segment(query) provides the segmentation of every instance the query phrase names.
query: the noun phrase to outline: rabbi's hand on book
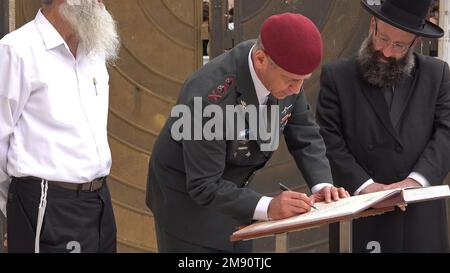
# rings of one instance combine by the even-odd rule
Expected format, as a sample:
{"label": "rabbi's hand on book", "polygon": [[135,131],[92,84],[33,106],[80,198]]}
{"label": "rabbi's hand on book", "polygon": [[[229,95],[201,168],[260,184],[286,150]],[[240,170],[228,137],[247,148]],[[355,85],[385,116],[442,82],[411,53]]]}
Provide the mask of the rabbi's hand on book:
{"label": "rabbi's hand on book", "polygon": [[360,193],[361,194],[365,194],[382,191],[387,190],[388,190],[390,185],[386,185],[381,183],[372,183],[363,189]]}
{"label": "rabbi's hand on book", "polygon": [[423,187],[422,184],[421,184],[415,180],[411,178],[406,178],[408,179],[402,180],[402,181],[390,184],[387,189],[408,188],[413,187]]}

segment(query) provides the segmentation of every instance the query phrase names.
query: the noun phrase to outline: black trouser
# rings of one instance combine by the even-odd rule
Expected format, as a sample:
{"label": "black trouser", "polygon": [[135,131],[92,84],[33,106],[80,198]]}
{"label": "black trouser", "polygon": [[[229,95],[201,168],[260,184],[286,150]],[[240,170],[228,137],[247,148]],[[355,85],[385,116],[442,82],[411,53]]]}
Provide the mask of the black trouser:
{"label": "black trouser", "polygon": [[[161,215],[164,213],[162,208],[157,207],[157,201],[154,201],[155,202],[152,211],[154,215],[156,236],[158,248],[159,253],[252,253],[252,241],[242,241],[233,243],[233,247],[234,247],[232,251],[227,251],[216,249],[210,248],[192,243],[167,233],[163,225],[160,224],[161,220]],[[163,195],[161,190],[157,184],[153,184],[152,199],[157,200],[159,195],[161,199]]]}
{"label": "black trouser", "polygon": [[227,251],[210,248],[203,246],[197,245],[178,238],[169,234],[155,221],[155,226],[159,253],[252,253],[252,241],[242,241],[233,243],[234,249],[231,251]]}
{"label": "black trouser", "polygon": [[[40,237],[40,253],[47,253],[112,253],[116,252],[116,225],[109,192],[106,183],[99,191],[89,192],[71,190],[52,185],[48,185],[47,204]],[[39,182],[13,178],[9,191],[7,207],[7,219],[8,252],[15,253],[33,253],[35,249],[35,237],[41,193],[41,186]]]}

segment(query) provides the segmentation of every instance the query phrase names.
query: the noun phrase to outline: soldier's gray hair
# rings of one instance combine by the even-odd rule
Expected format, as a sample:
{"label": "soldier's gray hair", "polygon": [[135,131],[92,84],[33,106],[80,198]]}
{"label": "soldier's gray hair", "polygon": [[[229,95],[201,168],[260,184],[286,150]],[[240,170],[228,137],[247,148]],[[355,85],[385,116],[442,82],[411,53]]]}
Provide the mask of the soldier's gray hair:
{"label": "soldier's gray hair", "polygon": [[255,43],[254,49],[255,51],[258,50],[264,50],[264,45],[262,43],[261,35],[260,37],[259,35]]}
{"label": "soldier's gray hair", "polygon": [[[261,36],[258,36],[258,37],[255,43],[253,50],[253,52],[256,52],[258,50],[266,51],[265,50],[264,46],[262,42]],[[279,66],[270,58],[270,57],[266,52],[267,59],[268,57],[269,63],[270,65],[275,68]]]}

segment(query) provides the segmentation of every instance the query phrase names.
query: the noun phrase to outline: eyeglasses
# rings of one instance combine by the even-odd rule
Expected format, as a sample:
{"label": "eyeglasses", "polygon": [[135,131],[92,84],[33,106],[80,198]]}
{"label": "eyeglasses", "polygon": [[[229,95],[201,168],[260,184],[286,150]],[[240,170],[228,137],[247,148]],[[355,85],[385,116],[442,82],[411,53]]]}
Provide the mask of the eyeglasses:
{"label": "eyeglasses", "polygon": [[400,54],[405,52],[410,49],[413,45],[417,38],[417,35],[414,39],[409,46],[405,44],[401,43],[395,43],[391,42],[388,38],[380,36],[378,32],[378,20],[376,20],[375,30],[375,34],[374,36],[376,44],[384,48],[391,46],[393,52]]}

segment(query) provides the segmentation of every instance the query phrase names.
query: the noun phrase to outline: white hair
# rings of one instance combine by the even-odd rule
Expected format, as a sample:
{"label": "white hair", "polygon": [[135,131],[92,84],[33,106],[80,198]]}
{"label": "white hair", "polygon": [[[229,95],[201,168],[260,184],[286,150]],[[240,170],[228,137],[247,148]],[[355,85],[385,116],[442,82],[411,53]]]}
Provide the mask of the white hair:
{"label": "white hair", "polygon": [[120,41],[117,30],[117,24],[111,15],[106,9],[104,5],[96,0],[85,0],[81,1],[67,1],[61,4],[59,11],[64,20],[66,20],[75,32],[80,41],[80,47],[88,54],[103,54],[108,62],[114,62],[117,58],[120,46]]}

